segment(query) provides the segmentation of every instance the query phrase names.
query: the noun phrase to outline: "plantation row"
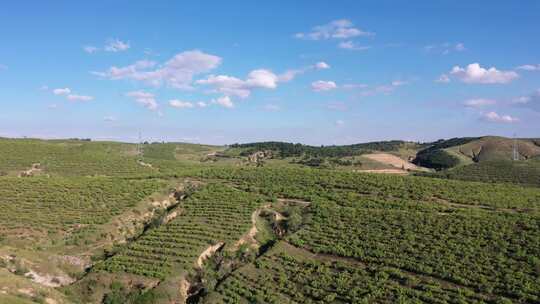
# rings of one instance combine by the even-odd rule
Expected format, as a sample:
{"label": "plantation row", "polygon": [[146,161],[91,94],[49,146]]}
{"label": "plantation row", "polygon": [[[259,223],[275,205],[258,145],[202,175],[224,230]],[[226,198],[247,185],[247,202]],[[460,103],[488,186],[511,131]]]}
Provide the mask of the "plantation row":
{"label": "plantation row", "polygon": [[251,214],[264,202],[261,196],[241,191],[219,184],[209,184],[198,191],[188,199],[182,202],[180,215],[172,221],[148,232],[117,255],[96,267],[96,269],[112,272],[125,272],[160,278],[165,278],[175,269],[192,270],[199,255],[210,246],[223,242],[229,245],[235,244],[251,227]]}
{"label": "plantation row", "polygon": [[156,173],[153,169],[139,165],[133,154],[135,146],[124,144],[101,142],[63,141],[17,140],[0,139],[0,173],[15,175],[21,171],[31,168],[33,164],[39,164],[44,173],[54,176],[86,176],[103,175],[110,176],[145,175]]}
{"label": "plantation row", "polygon": [[403,199],[428,202],[436,200],[442,200],[459,204],[485,206],[496,208],[523,209],[521,208],[539,209],[540,193],[537,189],[501,184],[490,184],[418,177],[385,175],[381,174],[361,174],[350,172],[310,169],[289,169],[285,168],[273,169],[225,168],[221,169],[213,168],[203,170],[197,175],[202,178],[216,178],[234,182],[237,186],[250,191],[257,191],[271,197],[283,197],[303,199],[310,201],[327,196],[331,197],[337,191],[346,191],[355,194],[374,197],[385,200],[392,199]]}
{"label": "plantation row", "polygon": [[155,180],[128,180],[105,178],[36,178],[26,179],[6,177],[0,179],[0,230],[3,237],[12,239],[16,239],[21,237],[30,242],[40,238],[45,239],[57,236],[61,237],[86,231],[90,233],[95,226],[108,222],[112,217],[120,214],[131,208],[144,198],[160,189],[165,184]]}
{"label": "plantation row", "polygon": [[480,302],[486,299],[466,290],[460,290],[454,286],[442,286],[439,282],[424,278],[420,279],[394,268],[382,267],[367,267],[361,264],[346,261],[332,260],[322,260],[315,256],[307,255],[300,250],[282,242],[269,253],[237,271],[220,285],[215,293],[207,297],[207,303],[401,303],[418,302],[441,303],[462,303]]}
{"label": "plantation row", "polygon": [[450,170],[430,174],[426,174],[429,176],[452,179],[487,182],[506,183],[511,183],[523,185],[540,187],[540,160],[531,160],[527,161],[488,161],[455,168]]}
{"label": "plantation row", "polygon": [[[200,175],[206,178],[219,178],[235,184],[241,189],[266,195],[271,199],[286,197],[311,201],[310,214],[299,231],[288,237],[288,241],[313,253],[322,253],[354,260],[378,268],[391,267],[414,275],[469,289],[475,296],[496,299],[507,298],[524,303],[535,303],[540,301],[540,215],[540,189],[500,184],[489,184],[426,178],[359,174],[318,170],[290,169],[211,169],[203,171]],[[247,282],[236,282],[246,289],[255,288]]]}

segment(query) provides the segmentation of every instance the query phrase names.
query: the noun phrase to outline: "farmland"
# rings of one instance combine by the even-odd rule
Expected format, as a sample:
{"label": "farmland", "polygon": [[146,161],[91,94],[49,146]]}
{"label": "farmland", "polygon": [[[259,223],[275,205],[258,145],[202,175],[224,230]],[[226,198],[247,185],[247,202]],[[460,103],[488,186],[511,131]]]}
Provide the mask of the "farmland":
{"label": "farmland", "polygon": [[[0,266],[5,282],[16,280],[19,288],[1,288],[0,300],[9,303],[36,303],[53,300],[59,303],[324,303],[539,303],[540,297],[540,190],[534,182],[530,174],[515,173],[519,182],[483,177],[482,171],[496,177],[509,172],[508,164],[477,163],[474,172],[466,166],[422,176],[400,176],[361,173],[345,169],[329,169],[277,162],[259,166],[250,165],[238,152],[239,146],[227,158],[208,161],[205,156],[224,149],[219,147],[156,143],[144,145],[139,155],[137,146],[128,144],[69,141],[2,140],[1,151],[18,151],[2,154],[1,170],[6,173],[0,180]],[[40,172],[23,178],[19,173],[40,162]],[[518,164],[530,171],[535,159]],[[444,172],[452,172],[460,177],[439,178]]]}

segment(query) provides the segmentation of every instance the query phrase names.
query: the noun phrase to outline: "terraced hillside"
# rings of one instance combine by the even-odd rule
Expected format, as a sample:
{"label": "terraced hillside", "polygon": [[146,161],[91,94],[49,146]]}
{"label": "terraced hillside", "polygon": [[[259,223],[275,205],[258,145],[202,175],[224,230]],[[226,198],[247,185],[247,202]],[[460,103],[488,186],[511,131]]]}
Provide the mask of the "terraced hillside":
{"label": "terraced hillside", "polygon": [[[137,147],[129,144],[56,141],[15,140],[15,146],[5,145],[2,151],[20,151],[20,157],[2,154],[3,167],[8,176],[0,177],[0,266],[0,303],[165,303],[539,303],[540,296],[540,188],[502,183],[496,178],[487,183],[427,177],[379,175],[336,169],[308,168],[286,163],[267,167],[244,166],[228,161],[201,161],[200,157],[213,148],[168,144],[144,144],[142,156],[136,153]],[[508,164],[485,161],[474,164],[474,171],[467,165],[448,172],[486,181],[482,174],[496,177],[502,166],[519,164],[530,170],[535,159]],[[47,160],[62,160],[80,162],[80,168],[54,169]],[[128,162],[103,169],[95,159],[124,158]],[[24,177],[16,173],[40,161],[39,171]],[[516,175],[518,180],[534,181],[533,174]],[[97,158],[84,158],[94,150]],[[37,149],[24,151],[25,144]],[[136,170],[125,170],[135,162]]]}
{"label": "terraced hillside", "polygon": [[495,161],[488,161],[472,164],[434,173],[428,173],[423,175],[434,177],[473,181],[520,184],[526,186],[533,186],[540,187],[540,161],[537,157],[533,159],[518,161],[503,160]]}

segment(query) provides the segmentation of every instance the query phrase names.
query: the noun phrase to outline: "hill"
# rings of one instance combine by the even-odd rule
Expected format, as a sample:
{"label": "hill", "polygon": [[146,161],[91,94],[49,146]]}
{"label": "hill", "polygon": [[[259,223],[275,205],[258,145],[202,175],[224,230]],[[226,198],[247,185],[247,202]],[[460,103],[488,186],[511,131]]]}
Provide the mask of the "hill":
{"label": "hill", "polygon": [[533,186],[540,187],[540,159],[534,157],[533,159],[517,161],[505,160],[496,160],[484,161],[445,170],[434,173],[424,173],[421,175],[442,178],[485,182],[508,183],[518,184],[526,186]]}
{"label": "hill", "polygon": [[[0,276],[0,303],[107,303],[112,304],[197,303],[537,303],[540,299],[538,286],[540,246],[540,188],[501,183],[491,178],[490,183],[427,177],[368,174],[340,166],[315,167],[289,162],[289,159],[303,160],[305,155],[273,160],[263,167],[245,165],[239,156],[220,156],[230,152],[221,147],[176,143],[155,143],[139,146],[125,143],[60,140],[54,141],[1,139],[0,170],[7,174],[0,176]],[[420,145],[400,143],[396,145],[374,145],[385,151],[338,158],[321,156],[326,161],[335,159],[394,163],[393,168],[409,165],[402,160]],[[511,162],[530,168],[534,160]],[[491,169],[491,161],[474,163]],[[495,176],[508,168],[504,167],[488,174]],[[462,171],[461,176],[479,174]],[[233,147],[237,152],[250,147]],[[521,178],[536,178],[529,173]]]}
{"label": "hill", "polygon": [[419,151],[414,161],[415,164],[439,170],[479,162],[503,160],[511,160],[513,157],[513,151],[515,143],[517,144],[520,159],[529,159],[540,155],[540,139],[518,139],[516,140],[502,137],[486,136],[487,137],[469,138],[455,138],[447,140],[442,140],[429,144],[427,148]]}

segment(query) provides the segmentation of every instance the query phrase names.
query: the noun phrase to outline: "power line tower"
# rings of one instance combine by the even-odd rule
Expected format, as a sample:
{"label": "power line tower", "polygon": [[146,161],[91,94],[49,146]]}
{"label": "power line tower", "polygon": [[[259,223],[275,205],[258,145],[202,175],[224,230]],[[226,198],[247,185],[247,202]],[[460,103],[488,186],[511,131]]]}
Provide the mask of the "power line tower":
{"label": "power line tower", "polygon": [[513,154],[512,158],[514,161],[518,161],[519,159],[519,149],[518,142],[516,134],[514,134],[513,149]]}

